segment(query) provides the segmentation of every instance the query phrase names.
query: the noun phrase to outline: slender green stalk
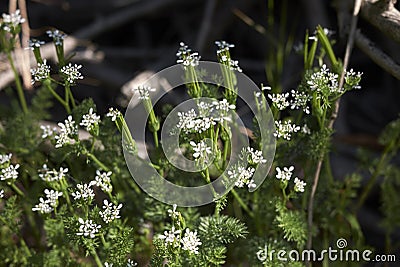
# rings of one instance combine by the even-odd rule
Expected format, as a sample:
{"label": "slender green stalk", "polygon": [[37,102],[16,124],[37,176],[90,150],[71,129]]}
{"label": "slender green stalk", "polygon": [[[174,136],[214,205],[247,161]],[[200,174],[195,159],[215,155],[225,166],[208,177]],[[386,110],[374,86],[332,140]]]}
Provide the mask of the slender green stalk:
{"label": "slender green stalk", "polygon": [[54,90],[51,85],[51,84],[50,80],[46,80],[43,82],[46,87],[50,92],[64,107],[68,114],[71,114],[71,110],[68,102],[63,100]]}
{"label": "slender green stalk", "polygon": [[103,265],[95,249],[92,248],[90,251],[92,256],[93,256],[98,267],[103,267]]}
{"label": "slender green stalk", "polygon": [[13,181],[10,185],[13,190],[19,195],[23,197],[25,197],[25,194],[16,186],[14,182]]}
{"label": "slender green stalk", "polygon": [[11,52],[7,52],[7,57],[14,75],[17,92],[22,110],[26,114],[28,113],[28,109],[22,85],[20,79],[19,74],[16,68],[12,57]]}
{"label": "slender green stalk", "polygon": [[367,184],[360,195],[360,197],[355,210],[359,210],[361,208],[369,194],[376,182],[378,177],[382,170],[383,166],[385,166],[386,159],[394,144],[394,142],[391,143],[386,147],[374,171],[372,175]]}
{"label": "slender green stalk", "polygon": [[250,217],[254,218],[254,214],[250,209],[244,202],[239,195],[235,190],[236,189],[233,189],[230,191],[238,202],[241,207],[248,213]]}
{"label": "slender green stalk", "polygon": [[82,154],[86,155],[89,158],[95,162],[95,164],[97,164],[101,169],[105,171],[109,171],[110,169],[105,165],[93,154],[86,150],[88,149],[84,148],[82,152]]}

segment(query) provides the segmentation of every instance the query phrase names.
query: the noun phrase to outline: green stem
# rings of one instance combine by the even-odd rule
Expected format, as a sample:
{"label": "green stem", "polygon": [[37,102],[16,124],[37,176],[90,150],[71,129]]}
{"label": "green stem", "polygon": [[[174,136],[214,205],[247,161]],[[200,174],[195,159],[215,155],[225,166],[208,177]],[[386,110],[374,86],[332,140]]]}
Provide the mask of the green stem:
{"label": "green stem", "polygon": [[20,104],[24,113],[27,114],[28,112],[27,104],[25,98],[25,97],[20,79],[18,71],[16,69],[14,62],[12,58],[11,52],[8,52],[7,55],[8,60],[12,69],[14,75],[17,92],[19,98]]}
{"label": "green stem", "polygon": [[11,185],[10,185],[13,190],[19,195],[23,197],[25,197],[25,194],[15,185],[16,184],[12,182]]}
{"label": "green stem", "polygon": [[250,209],[244,202],[237,192],[236,193],[235,189],[232,189],[231,191],[233,195],[238,202],[240,206],[242,206],[243,209],[248,213],[250,217],[254,218],[254,214]]}
{"label": "green stem", "polygon": [[98,267],[103,267],[103,265],[95,249],[92,248],[90,251],[95,260],[96,263]]}
{"label": "green stem", "polygon": [[46,87],[55,98],[63,105],[66,110],[68,114],[71,114],[71,111],[68,102],[64,101],[54,90],[51,86],[51,84],[50,80],[46,80],[43,82]]}
{"label": "green stem", "polygon": [[394,142],[391,142],[385,149],[382,156],[379,161],[372,175],[364,189],[361,194],[355,210],[359,210],[366,200],[370,192],[375,184],[378,177],[381,172],[382,167],[385,165],[385,162],[389,152],[394,144]]}
{"label": "green stem", "polygon": [[65,84],[65,102],[67,103],[71,102],[73,108],[75,108],[76,107],[75,100],[72,93],[70,86],[70,85],[67,81]]}
{"label": "green stem", "polygon": [[85,149],[81,152],[96,163],[101,169],[105,171],[109,171],[109,168],[102,163],[95,155],[86,150],[86,148],[83,148]]}

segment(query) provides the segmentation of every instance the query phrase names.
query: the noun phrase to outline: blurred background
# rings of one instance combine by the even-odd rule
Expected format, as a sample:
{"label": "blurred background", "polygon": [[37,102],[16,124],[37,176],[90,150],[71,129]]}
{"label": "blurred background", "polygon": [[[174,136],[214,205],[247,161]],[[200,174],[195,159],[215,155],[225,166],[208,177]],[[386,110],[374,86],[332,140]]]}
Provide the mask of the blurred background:
{"label": "blurred background", "polygon": [[[349,17],[353,1],[289,0],[283,1],[208,0],[26,0],[26,7],[31,37],[50,42],[45,30],[58,29],[70,36],[65,48],[72,57],[71,62],[83,65],[82,72],[85,78],[72,90],[79,101],[90,96],[95,100],[99,114],[104,114],[111,106],[123,108],[134,82],[175,63],[177,50],[180,42],[184,42],[201,55],[203,60],[216,61],[216,40],[223,40],[236,45],[231,51],[233,59],[238,60],[243,72],[259,85],[269,85],[275,90],[289,91],[297,86],[301,78],[303,63],[302,55],[295,48],[301,46],[307,29],[311,35],[318,24],[333,31],[331,38],[336,40],[335,49],[338,56],[343,58],[347,37]],[[398,117],[400,110],[400,83],[395,74],[388,73],[371,59],[371,55],[360,49],[362,45],[356,42],[349,64],[350,68],[364,73],[361,85],[363,89],[350,92],[343,97],[338,119],[335,125],[334,145],[331,159],[335,176],[340,179],[357,168],[357,150],[361,147],[369,149],[378,155],[382,150],[377,141],[377,136],[386,124]],[[392,62],[400,62],[399,42],[384,29],[372,25],[370,16],[362,8],[362,15],[358,23],[358,30],[373,42],[380,52],[385,53]],[[363,230],[368,243],[378,248],[383,248],[384,234],[378,223],[380,219],[380,200],[378,187],[360,214]],[[9,98],[5,89],[14,82],[7,75],[8,67],[5,56],[0,56],[0,104],[9,105]],[[54,122],[63,119],[65,114],[61,107],[54,107],[53,114]],[[8,12],[10,1],[1,0],[0,13]],[[33,94],[34,89],[30,87],[26,95]],[[51,59],[51,51],[46,55]]]}

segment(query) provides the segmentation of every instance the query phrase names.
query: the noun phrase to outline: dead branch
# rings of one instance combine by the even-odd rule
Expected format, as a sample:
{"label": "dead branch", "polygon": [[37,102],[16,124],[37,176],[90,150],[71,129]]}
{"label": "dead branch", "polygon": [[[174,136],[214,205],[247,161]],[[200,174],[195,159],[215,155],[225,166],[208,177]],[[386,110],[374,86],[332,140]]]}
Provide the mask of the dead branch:
{"label": "dead branch", "polygon": [[397,42],[400,42],[400,13],[394,6],[395,0],[363,0],[360,13],[362,17],[377,28],[384,33],[389,37]]}
{"label": "dead branch", "polygon": [[370,57],[375,63],[381,67],[387,72],[400,81],[400,65],[396,63],[393,59],[377,47],[376,48],[375,44],[359,31],[357,31],[355,37],[355,42],[358,48]]}

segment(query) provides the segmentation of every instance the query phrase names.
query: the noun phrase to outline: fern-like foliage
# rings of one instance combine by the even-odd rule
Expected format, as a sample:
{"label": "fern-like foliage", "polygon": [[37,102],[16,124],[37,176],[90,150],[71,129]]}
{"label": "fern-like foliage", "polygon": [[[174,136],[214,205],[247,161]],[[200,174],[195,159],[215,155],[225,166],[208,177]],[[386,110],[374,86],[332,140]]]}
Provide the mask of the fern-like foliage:
{"label": "fern-like foliage", "polygon": [[292,241],[297,244],[297,248],[302,248],[305,244],[307,237],[307,226],[304,212],[297,210],[288,210],[281,202],[277,202],[276,207],[277,214],[276,219],[277,226],[283,230],[283,237],[288,241]]}

